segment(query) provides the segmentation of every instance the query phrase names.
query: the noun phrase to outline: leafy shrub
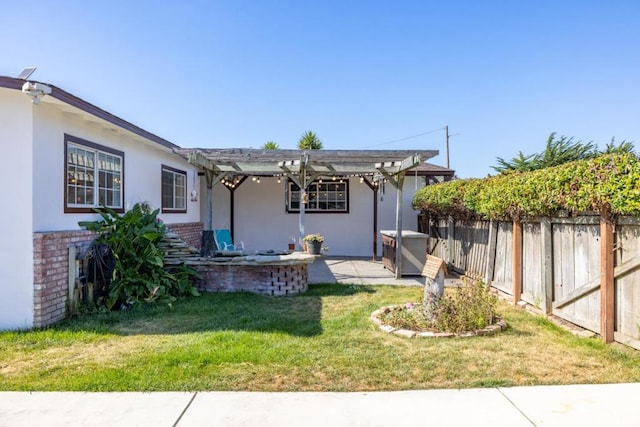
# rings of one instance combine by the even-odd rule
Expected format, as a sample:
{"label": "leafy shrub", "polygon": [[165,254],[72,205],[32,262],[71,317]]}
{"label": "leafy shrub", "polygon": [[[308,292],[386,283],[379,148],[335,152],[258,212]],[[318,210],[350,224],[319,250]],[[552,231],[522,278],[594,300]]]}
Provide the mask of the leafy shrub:
{"label": "leafy shrub", "polygon": [[473,282],[465,280],[464,285],[458,288],[451,288],[446,291],[440,300],[431,321],[428,317],[423,304],[416,304],[408,303],[403,306],[396,306],[382,316],[381,320],[385,324],[398,328],[402,328],[417,331],[429,331],[461,333],[467,331],[476,331],[494,323],[497,318],[496,312],[497,298],[492,294],[482,281],[477,280]]}
{"label": "leafy shrub", "polygon": [[465,280],[465,284],[458,288],[451,289],[451,292],[445,293],[439,302],[435,315],[433,326],[436,330],[459,333],[465,331],[472,331],[483,328],[494,323],[496,316],[497,297],[491,294],[483,282],[479,280],[471,282]]}
{"label": "leafy shrub", "polygon": [[433,217],[445,217],[450,215],[458,219],[481,218],[500,220],[522,220],[542,216],[551,216],[562,210],[575,215],[589,211],[640,216],[640,162],[635,155],[626,153],[601,156],[587,160],[577,161],[530,172],[513,173],[480,179],[458,180],[424,187],[417,192],[413,200],[413,209],[419,209]]}
{"label": "leafy shrub", "polygon": [[381,319],[384,324],[399,328],[422,332],[432,329],[432,324],[428,319],[425,310],[421,304],[406,303],[405,305],[392,307],[388,312],[382,314]]}
{"label": "leafy shrub", "polygon": [[180,296],[199,295],[191,280],[198,273],[190,267],[182,266],[170,269],[164,269],[164,253],[158,244],[162,239],[166,230],[165,226],[157,217],[159,209],[152,212],[137,203],[133,208],[121,216],[109,208],[95,209],[102,216],[102,221],[80,222],[79,225],[101,234],[96,241],[108,245],[115,260],[109,291],[105,304],[110,310],[123,304],[129,305],[141,302],[161,301],[170,303]]}

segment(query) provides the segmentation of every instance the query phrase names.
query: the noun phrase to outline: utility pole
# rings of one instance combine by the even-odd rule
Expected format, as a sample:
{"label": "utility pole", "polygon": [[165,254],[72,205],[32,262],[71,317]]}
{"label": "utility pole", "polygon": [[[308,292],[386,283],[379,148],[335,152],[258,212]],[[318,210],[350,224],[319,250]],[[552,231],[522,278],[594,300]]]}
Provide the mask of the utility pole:
{"label": "utility pole", "polygon": [[446,166],[448,170],[450,168],[449,151],[449,134],[448,125],[446,125],[445,127],[445,131],[446,151]]}

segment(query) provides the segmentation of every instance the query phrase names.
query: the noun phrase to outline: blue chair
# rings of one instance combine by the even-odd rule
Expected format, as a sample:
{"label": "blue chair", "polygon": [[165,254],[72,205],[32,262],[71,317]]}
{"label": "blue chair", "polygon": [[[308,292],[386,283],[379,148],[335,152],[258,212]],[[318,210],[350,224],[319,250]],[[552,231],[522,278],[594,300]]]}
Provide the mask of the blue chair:
{"label": "blue chair", "polygon": [[218,251],[233,251],[244,250],[244,245],[242,241],[238,244],[234,244],[232,240],[231,234],[229,229],[214,229],[214,238]]}

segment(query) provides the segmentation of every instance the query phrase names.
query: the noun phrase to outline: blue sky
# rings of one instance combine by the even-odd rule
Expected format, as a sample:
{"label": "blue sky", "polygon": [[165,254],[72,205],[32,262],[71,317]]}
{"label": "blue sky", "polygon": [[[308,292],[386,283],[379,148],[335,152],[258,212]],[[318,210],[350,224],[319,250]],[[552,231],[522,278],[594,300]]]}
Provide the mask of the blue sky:
{"label": "blue sky", "polygon": [[[460,177],[481,177],[493,172],[497,156],[510,159],[521,150],[526,154],[542,150],[550,132],[604,145],[615,135],[616,141],[632,140],[640,147],[640,30],[640,1],[495,1],[375,1],[272,1],[84,1],[57,1],[3,2],[0,20],[0,75],[16,76],[26,65],[39,67],[31,78],[53,84],[182,147],[259,147],[267,141],[275,141],[283,148],[292,148],[307,129],[317,133],[326,149],[437,149],[441,154],[430,162],[445,165],[444,125],[450,126],[451,166]],[[425,135],[392,143],[417,134]]]}

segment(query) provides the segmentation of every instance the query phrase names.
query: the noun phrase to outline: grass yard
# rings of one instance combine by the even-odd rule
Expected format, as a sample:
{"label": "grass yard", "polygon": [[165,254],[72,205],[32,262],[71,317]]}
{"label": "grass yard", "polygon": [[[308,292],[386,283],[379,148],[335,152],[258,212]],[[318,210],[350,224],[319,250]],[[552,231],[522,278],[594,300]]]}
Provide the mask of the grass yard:
{"label": "grass yard", "polygon": [[76,319],[46,330],[0,333],[0,390],[166,391],[171,390],[353,391],[483,387],[546,384],[629,382],[640,381],[640,352],[617,345],[605,345],[596,339],[578,338],[543,319],[501,303],[499,311],[511,327],[496,336],[459,339],[403,339],[380,331],[369,319],[371,312],[384,305],[418,301],[423,289],[418,287],[315,285],[307,293],[296,297],[276,298],[245,294],[210,294],[177,302],[173,307],[155,306],[127,312],[109,313]]}

